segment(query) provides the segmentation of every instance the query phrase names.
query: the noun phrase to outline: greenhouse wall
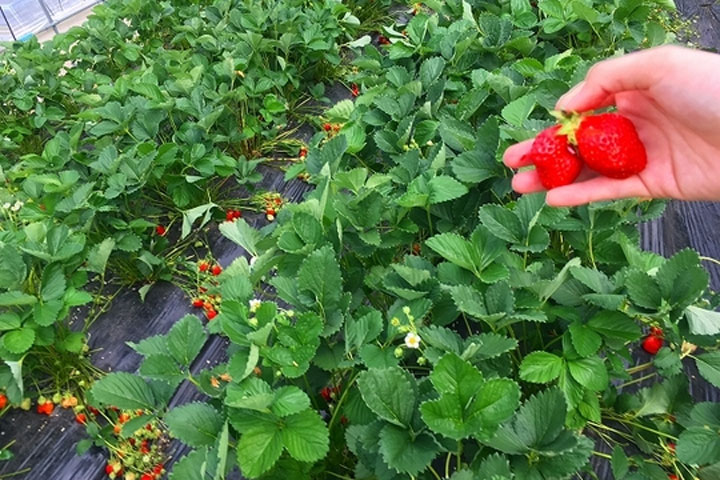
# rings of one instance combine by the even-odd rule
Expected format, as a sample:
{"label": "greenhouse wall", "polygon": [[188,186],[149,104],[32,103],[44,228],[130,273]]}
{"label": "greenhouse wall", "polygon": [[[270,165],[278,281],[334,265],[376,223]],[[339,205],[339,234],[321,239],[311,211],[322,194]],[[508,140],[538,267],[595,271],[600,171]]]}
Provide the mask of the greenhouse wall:
{"label": "greenhouse wall", "polygon": [[52,34],[57,33],[63,23],[70,23],[67,28],[73,25],[75,17],[79,17],[81,22],[85,17],[84,12],[103,0],[0,0],[0,41],[24,40],[33,35],[37,35],[42,38],[45,32]]}

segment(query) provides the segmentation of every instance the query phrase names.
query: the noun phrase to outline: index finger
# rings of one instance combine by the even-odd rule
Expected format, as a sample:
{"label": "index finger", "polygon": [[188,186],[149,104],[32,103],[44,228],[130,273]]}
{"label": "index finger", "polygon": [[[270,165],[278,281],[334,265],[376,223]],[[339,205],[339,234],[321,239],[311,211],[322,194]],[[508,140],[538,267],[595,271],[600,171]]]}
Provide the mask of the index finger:
{"label": "index finger", "polygon": [[503,155],[503,161],[505,165],[511,168],[519,168],[525,166],[531,165],[532,163],[525,155],[530,152],[534,139],[529,139],[513,145],[507,148]]}

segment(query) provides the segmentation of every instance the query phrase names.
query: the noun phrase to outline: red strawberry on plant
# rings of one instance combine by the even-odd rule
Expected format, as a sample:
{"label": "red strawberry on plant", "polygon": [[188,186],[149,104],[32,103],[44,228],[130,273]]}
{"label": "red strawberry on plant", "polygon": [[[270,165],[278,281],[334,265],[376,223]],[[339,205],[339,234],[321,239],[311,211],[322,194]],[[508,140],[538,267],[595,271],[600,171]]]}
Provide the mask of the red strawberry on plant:
{"label": "red strawberry on plant", "polygon": [[629,177],[642,171],[648,162],[645,148],[638,135],[634,125],[629,119],[618,113],[603,113],[603,114],[581,117],[580,124],[574,134],[579,154],[582,159],[588,167],[607,177],[621,179]]}
{"label": "red strawberry on plant", "polygon": [[663,338],[655,335],[648,335],[642,342],[642,347],[645,351],[651,355],[656,355],[663,345]]}
{"label": "red strawberry on plant", "polygon": [[154,475],[153,475],[149,473],[145,473],[141,476],[141,480],[154,480]]}
{"label": "red strawberry on plant", "polygon": [[213,309],[206,311],[206,316],[208,320],[213,320],[217,315],[217,311]]}
{"label": "red strawberry on plant", "polygon": [[302,158],[306,157],[308,153],[308,151],[306,147],[301,147],[299,151],[299,157]]}
{"label": "red strawberry on plant", "polygon": [[389,39],[383,35],[379,35],[378,38],[378,44],[383,45],[389,45],[390,43]]}
{"label": "red strawberry on plant", "polygon": [[332,129],[332,125],[329,123],[324,123],[323,125],[323,129],[327,132],[328,132]]}
{"label": "red strawberry on plant", "polygon": [[209,269],[209,265],[207,262],[203,261],[199,263],[198,267],[199,271],[204,272],[205,272]]}
{"label": "red strawberry on plant", "polygon": [[105,471],[107,475],[114,473],[114,468],[112,464],[107,464],[105,468]]}
{"label": "red strawberry on plant", "polygon": [[156,475],[161,475],[164,471],[164,466],[163,464],[159,464],[154,467],[153,472]]}
{"label": "red strawberry on plant", "polygon": [[352,84],[351,89],[351,93],[353,97],[355,97],[359,96],[360,93],[359,88],[357,84]]}
{"label": "red strawberry on plant", "polygon": [[668,479],[671,480],[678,480],[678,476],[674,474],[668,474]]}
{"label": "red strawberry on plant", "polygon": [[211,272],[213,276],[218,276],[222,272],[222,268],[221,266],[216,264],[212,267]]}
{"label": "red strawberry on plant", "polygon": [[46,401],[37,405],[37,411],[39,414],[43,414],[49,416],[51,415],[54,409],[54,404],[50,401]]}
{"label": "red strawberry on plant", "polygon": [[320,390],[320,394],[323,398],[328,403],[332,401],[332,391],[330,387],[325,387]]}
{"label": "red strawberry on plant", "polygon": [[200,308],[204,306],[204,301],[201,299],[197,298],[192,301],[192,306],[196,308]]}
{"label": "red strawberry on plant", "polygon": [[7,396],[4,394],[0,394],[0,409],[1,409],[5,408],[8,402]]}
{"label": "red strawberry on plant", "polygon": [[155,229],[156,233],[160,236],[164,236],[165,235],[167,231],[165,226],[161,225],[157,225]]}
{"label": "red strawberry on plant", "polygon": [[580,173],[582,163],[570,148],[567,136],[559,133],[561,127],[557,125],[542,131],[535,139],[527,158],[535,165],[537,173],[543,186],[548,190],[553,188],[572,183]]}
{"label": "red strawberry on plant", "polygon": [[77,413],[75,417],[75,421],[80,424],[85,425],[87,421],[87,418],[85,414],[83,413]]}

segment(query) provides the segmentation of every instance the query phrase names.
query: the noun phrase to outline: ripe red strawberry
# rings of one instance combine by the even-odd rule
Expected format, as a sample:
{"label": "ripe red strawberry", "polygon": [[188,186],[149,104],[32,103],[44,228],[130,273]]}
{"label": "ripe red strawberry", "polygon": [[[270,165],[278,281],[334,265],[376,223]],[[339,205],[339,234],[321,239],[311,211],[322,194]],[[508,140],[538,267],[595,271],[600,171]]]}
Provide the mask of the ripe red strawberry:
{"label": "ripe red strawberry", "polygon": [[332,125],[329,123],[324,123],[323,126],[323,128],[326,132],[331,130],[332,129]]}
{"label": "ripe red strawberry", "polygon": [[109,464],[107,464],[105,468],[105,473],[109,475],[114,472],[114,468],[113,465]]}
{"label": "ripe red strawberry", "polygon": [[130,420],[130,415],[124,412],[119,415],[118,420],[119,423],[123,424]]}
{"label": "ripe red strawberry", "polygon": [[155,230],[156,230],[157,235],[162,236],[164,236],[165,235],[167,231],[165,226],[161,225],[157,225]]}
{"label": "ripe red strawberry", "polygon": [[0,409],[1,409],[5,408],[8,402],[7,396],[4,394],[0,394]]}
{"label": "ripe red strawberry", "polygon": [[543,186],[548,190],[553,188],[572,183],[577,178],[583,164],[570,148],[567,136],[558,134],[559,125],[544,130],[535,138],[530,151],[527,155],[527,159],[531,160],[535,167]]}
{"label": "ripe red strawberry", "polygon": [[204,301],[201,299],[197,298],[192,301],[192,306],[196,308],[200,308],[204,306]]}
{"label": "ripe red strawberry", "polygon": [[242,216],[242,212],[239,210],[234,210],[233,213],[233,217],[234,219],[241,218]]}
{"label": "ripe red strawberry", "polygon": [[663,344],[663,340],[661,337],[653,335],[648,335],[642,342],[642,347],[648,354],[655,355],[662,348]]}
{"label": "ripe red strawberry", "polygon": [[678,480],[678,476],[674,474],[668,474],[668,479],[671,480]]}
{"label": "ripe red strawberry", "polygon": [[654,327],[654,326],[650,328],[650,334],[655,336],[662,337],[664,336],[664,333],[662,329],[658,327]]}
{"label": "ripe red strawberry", "polygon": [[153,472],[154,474],[159,475],[163,473],[164,469],[164,465],[163,464],[159,464],[154,467]]}
{"label": "ripe red strawberry", "polygon": [[206,316],[208,320],[213,320],[217,315],[217,311],[213,309],[211,310],[206,311]]}
{"label": "ripe red strawberry", "polygon": [[41,404],[38,404],[37,408],[37,412],[40,414],[49,415],[47,416],[51,415],[54,409],[54,405],[51,401],[47,401]]}
{"label": "ripe red strawberry", "polygon": [[676,449],[676,445],[672,442],[668,442],[667,445],[668,449],[674,454]]}
{"label": "ripe red strawberry", "polygon": [[154,475],[153,475],[149,473],[145,473],[141,476],[141,480],[154,480]]}
{"label": "ripe red strawberry", "polygon": [[629,177],[642,171],[648,162],[645,148],[639,138],[634,125],[629,119],[617,113],[604,113],[597,115],[592,115],[582,118],[580,124],[575,133],[579,155],[588,167],[607,177],[621,179]]}
{"label": "ripe red strawberry", "polygon": [[379,35],[378,38],[378,44],[383,45],[389,45],[390,43],[389,39],[383,35]]}
{"label": "ripe red strawberry", "polygon": [[360,93],[359,88],[357,84],[352,84],[351,89],[351,93],[353,97],[355,97],[359,96]]}
{"label": "ripe red strawberry", "polygon": [[198,267],[201,272],[205,272],[209,269],[209,265],[208,263],[203,261],[204,262],[200,262]]}
{"label": "ripe red strawberry", "polygon": [[212,267],[211,272],[213,276],[218,276],[222,272],[222,268],[221,266],[216,264]]}
{"label": "ripe red strawberry", "polygon": [[320,393],[323,398],[326,402],[331,402],[332,398],[332,391],[330,387],[325,387],[321,389]]}
{"label": "ripe red strawberry", "polygon": [[75,420],[76,422],[83,425],[86,424],[87,420],[86,415],[83,413],[78,413],[77,415],[76,413]]}
{"label": "ripe red strawberry", "polygon": [[299,151],[299,157],[303,158],[307,156],[308,151],[306,147],[301,147]]}

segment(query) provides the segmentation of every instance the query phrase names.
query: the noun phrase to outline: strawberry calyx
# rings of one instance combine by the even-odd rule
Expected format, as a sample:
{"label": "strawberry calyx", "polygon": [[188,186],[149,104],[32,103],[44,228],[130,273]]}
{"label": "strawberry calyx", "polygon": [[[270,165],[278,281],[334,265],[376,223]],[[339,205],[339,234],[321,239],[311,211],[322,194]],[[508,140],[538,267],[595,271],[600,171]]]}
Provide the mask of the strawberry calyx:
{"label": "strawberry calyx", "polygon": [[587,113],[568,112],[554,110],[549,113],[556,119],[560,125],[560,128],[557,133],[568,137],[568,143],[574,146],[578,145],[576,134],[577,131],[584,118],[589,114]]}

